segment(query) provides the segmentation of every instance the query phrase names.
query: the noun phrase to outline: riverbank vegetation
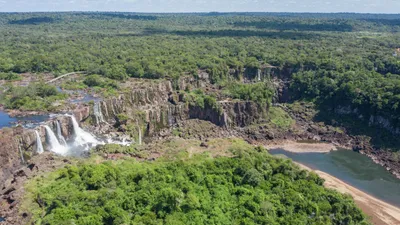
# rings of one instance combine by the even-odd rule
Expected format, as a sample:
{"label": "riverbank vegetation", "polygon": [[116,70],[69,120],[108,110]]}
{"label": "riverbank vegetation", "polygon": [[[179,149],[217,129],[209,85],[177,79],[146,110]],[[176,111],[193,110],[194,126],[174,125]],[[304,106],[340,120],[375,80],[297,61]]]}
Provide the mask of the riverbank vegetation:
{"label": "riverbank vegetation", "polygon": [[261,148],[255,148],[234,140],[229,151],[232,157],[220,157],[212,158],[206,153],[188,156],[187,154],[174,154],[174,160],[165,157],[153,162],[137,162],[133,160],[122,160],[113,162],[95,163],[87,162],[76,166],[72,165],[53,173],[45,178],[38,178],[30,183],[27,188],[31,195],[26,203],[34,214],[34,222],[41,224],[209,224],[304,224],[312,223],[319,224],[368,224],[364,215],[355,205],[352,199],[335,191],[326,189],[322,186],[323,180],[313,173],[302,171],[288,160],[272,157]]}
{"label": "riverbank vegetation", "polygon": [[10,86],[8,90],[0,96],[0,102],[4,105],[6,109],[17,109],[29,111],[49,111],[54,110],[57,106],[53,104],[57,101],[66,99],[67,95],[59,92],[55,86],[50,85],[42,83],[32,83],[25,87],[21,86]]}

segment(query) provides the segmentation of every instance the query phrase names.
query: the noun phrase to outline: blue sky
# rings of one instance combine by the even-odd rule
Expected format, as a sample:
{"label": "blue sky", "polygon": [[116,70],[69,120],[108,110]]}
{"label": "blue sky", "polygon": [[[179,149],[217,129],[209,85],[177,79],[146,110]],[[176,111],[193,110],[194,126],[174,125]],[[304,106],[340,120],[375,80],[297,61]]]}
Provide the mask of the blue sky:
{"label": "blue sky", "polygon": [[230,12],[238,11],[242,12],[246,11],[267,12],[349,12],[372,13],[400,13],[400,0],[0,0],[0,12],[7,12],[47,11],[109,11],[154,12],[207,12],[211,11]]}

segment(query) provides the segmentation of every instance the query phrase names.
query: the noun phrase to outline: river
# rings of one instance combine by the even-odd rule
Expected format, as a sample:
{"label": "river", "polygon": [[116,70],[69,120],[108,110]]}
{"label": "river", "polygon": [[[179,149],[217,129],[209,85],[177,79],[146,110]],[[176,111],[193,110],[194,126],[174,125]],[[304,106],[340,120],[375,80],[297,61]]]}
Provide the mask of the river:
{"label": "river", "polygon": [[273,149],[268,152],[274,155],[284,155],[290,158],[294,161],[316,170],[322,171],[335,177],[360,190],[392,205],[400,207],[400,180],[396,178],[381,166],[376,164],[368,157],[353,151],[341,149],[327,153],[301,153],[289,152],[282,149]]}
{"label": "river", "polygon": [[35,115],[20,117],[11,117],[5,112],[0,110],[0,129],[4,128],[5,127],[11,127],[15,126],[16,123],[22,123],[25,127],[30,128],[32,128],[36,126],[41,122],[48,120],[50,116],[48,115]]}

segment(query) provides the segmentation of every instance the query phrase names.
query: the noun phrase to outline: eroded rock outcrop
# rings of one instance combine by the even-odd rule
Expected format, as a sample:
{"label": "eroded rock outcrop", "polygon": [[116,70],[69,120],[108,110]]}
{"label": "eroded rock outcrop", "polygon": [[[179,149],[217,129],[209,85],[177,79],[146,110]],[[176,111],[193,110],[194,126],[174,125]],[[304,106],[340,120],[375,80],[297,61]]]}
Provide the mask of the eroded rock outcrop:
{"label": "eroded rock outcrop", "polygon": [[[198,119],[208,121],[225,128],[242,127],[249,125],[258,121],[264,117],[268,109],[254,102],[246,101],[221,101],[217,103],[219,107],[203,107],[192,105],[186,102],[179,92],[179,90],[188,88],[190,86],[199,87],[208,82],[204,80],[199,81],[185,78],[179,81],[179,85],[178,90],[173,90],[171,81],[161,81],[144,83],[132,84],[131,90],[119,96],[100,102],[101,113],[108,123],[114,124],[119,116],[124,115],[136,122],[139,126],[144,127],[144,135],[151,136],[163,129],[172,127],[182,121],[189,119]],[[93,106],[92,113],[96,110],[95,106]],[[96,125],[97,121],[91,124]],[[92,115],[93,119],[97,116]]]}

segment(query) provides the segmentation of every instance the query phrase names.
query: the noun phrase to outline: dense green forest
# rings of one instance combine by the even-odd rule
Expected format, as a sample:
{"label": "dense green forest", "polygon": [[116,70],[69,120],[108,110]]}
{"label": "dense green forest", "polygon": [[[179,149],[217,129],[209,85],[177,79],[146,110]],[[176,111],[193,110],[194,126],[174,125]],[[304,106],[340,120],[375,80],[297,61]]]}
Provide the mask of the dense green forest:
{"label": "dense green forest", "polygon": [[[393,127],[400,127],[400,79],[400,15],[353,14],[349,13],[335,14],[301,13],[218,13],[172,14],[102,13],[1,13],[0,18],[0,79],[8,81],[18,80],[21,73],[37,73],[50,72],[56,76],[73,71],[85,71],[90,75],[98,75],[104,77],[103,81],[97,77],[88,77],[82,85],[69,84],[70,88],[83,88],[87,86],[94,86],[106,93],[114,94],[118,84],[130,77],[148,78],[152,79],[165,78],[175,80],[184,75],[198,76],[199,70],[208,72],[211,82],[225,85],[233,79],[238,79],[248,71],[254,71],[270,66],[276,68],[269,74],[271,78],[290,79],[290,100],[305,100],[315,102],[317,106],[331,111],[340,106],[348,106],[360,113],[367,120],[372,115],[388,119]],[[259,89],[252,87],[246,87],[237,82],[226,87],[231,97],[270,103],[272,96],[267,93],[253,93]],[[9,101],[2,101],[7,108],[35,109],[20,100],[14,99],[16,103]]]}
{"label": "dense green forest", "polygon": [[34,213],[34,219],[37,224],[76,224],[80,225],[111,224],[275,224],[368,224],[364,215],[355,205],[351,197],[340,194],[336,191],[325,189],[322,185],[324,181],[315,174],[301,170],[287,159],[281,159],[270,156],[264,149],[245,146],[238,143],[231,147],[232,157],[223,157],[211,158],[206,154],[196,156],[190,159],[184,156],[175,160],[164,158],[154,162],[140,163],[133,160],[123,160],[115,162],[95,163],[86,162],[77,166],[69,166],[56,172],[49,176],[32,181],[28,188],[32,193],[29,206]]}
{"label": "dense green forest", "polygon": [[243,70],[243,68],[254,69],[269,65],[277,67],[279,72],[273,75],[293,77],[291,88],[293,100],[300,99],[314,100],[322,106],[333,107],[340,105],[349,105],[368,115],[373,114],[381,114],[398,124],[400,112],[398,105],[400,97],[400,61],[394,50],[400,47],[400,15],[340,14],[255,13],[157,14],[109,13],[3,13],[0,17],[0,78],[7,80],[18,79],[17,73],[35,73],[50,72],[57,75],[73,71],[84,71],[120,81],[133,77],[176,79],[183,75],[190,74],[196,77],[199,69],[209,73],[213,82],[217,83],[230,78],[229,69]]}

